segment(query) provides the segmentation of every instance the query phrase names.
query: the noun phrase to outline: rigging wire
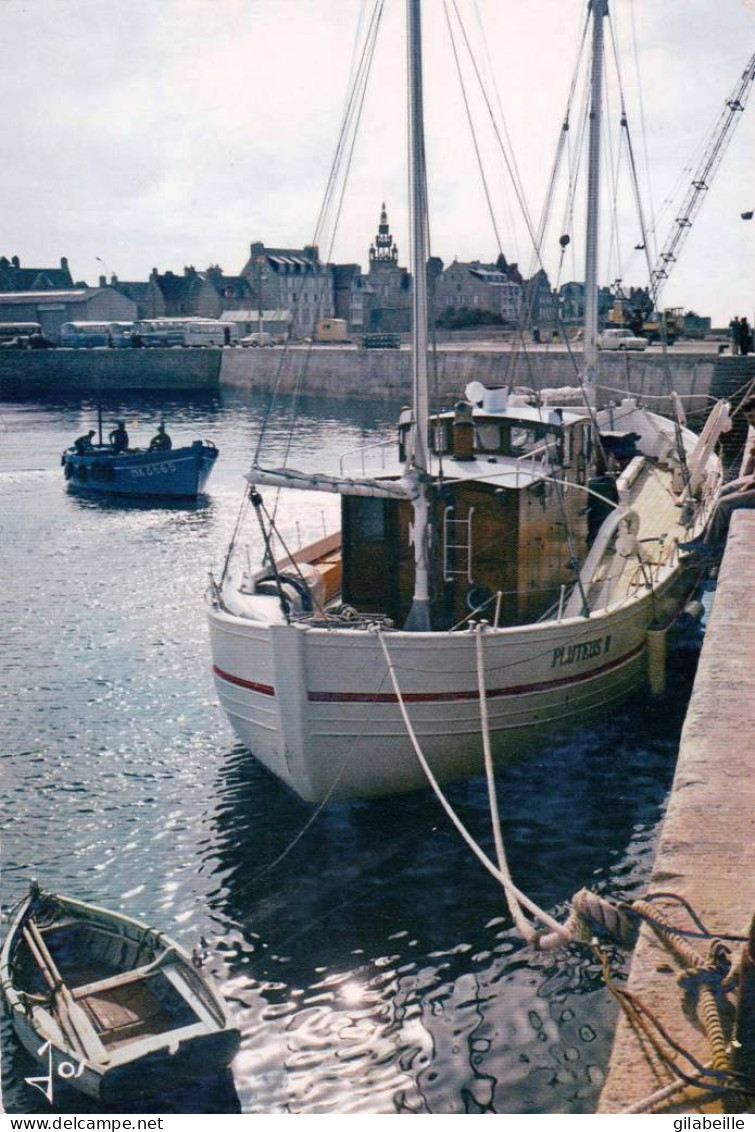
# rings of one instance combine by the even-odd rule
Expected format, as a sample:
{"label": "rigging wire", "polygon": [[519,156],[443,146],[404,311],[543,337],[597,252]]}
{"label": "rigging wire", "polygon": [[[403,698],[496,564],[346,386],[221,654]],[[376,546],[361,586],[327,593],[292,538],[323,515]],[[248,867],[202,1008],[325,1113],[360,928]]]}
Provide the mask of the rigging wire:
{"label": "rigging wire", "polygon": [[[503,255],[503,247],[493,206],[481,154],[476,131],[473,120],[455,37],[449,13],[448,0],[444,0],[444,12],[463,101],[479,171],[483,186],[485,197],[499,255]],[[458,16],[458,9],[454,0],[454,7]]]}
{"label": "rigging wire", "polygon": [[[349,137],[352,134],[351,149],[353,153],[353,137],[356,133],[355,114],[359,118],[362,106],[384,4],[384,0],[376,0],[361,49],[357,66],[350,68],[354,76],[347,98],[334,156],[315,228],[312,244],[316,246],[322,233],[325,221],[332,203]],[[284,369],[289,354],[288,343],[282,354],[277,370],[272,393],[268,402],[259,433],[253,463],[258,462],[272,415],[279,396]],[[294,315],[301,301],[302,289],[294,298]]]}

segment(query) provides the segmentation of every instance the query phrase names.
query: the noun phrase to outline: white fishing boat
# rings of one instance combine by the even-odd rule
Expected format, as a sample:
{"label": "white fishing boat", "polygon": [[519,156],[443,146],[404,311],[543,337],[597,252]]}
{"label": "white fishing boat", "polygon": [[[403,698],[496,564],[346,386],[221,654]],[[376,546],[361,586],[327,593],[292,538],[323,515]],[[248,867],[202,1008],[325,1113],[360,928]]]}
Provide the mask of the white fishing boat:
{"label": "white fishing boat", "polygon": [[0,955],[0,981],[13,1026],[22,1044],[45,1072],[32,1080],[52,1100],[55,1084],[64,1082],[92,1097],[109,1102],[156,1093],[226,1068],[238,1049],[240,1037],[217,990],[177,942],[140,921],[71,898],[42,891],[33,883],[28,897],[16,910]]}
{"label": "white fishing boat", "polygon": [[[521,398],[473,382],[452,412],[430,412],[428,391],[426,261],[427,204],[423,130],[419,0],[408,0],[413,309],[413,405],[401,414],[393,459],[376,475],[312,474],[254,463],[248,475],[250,504],[261,524],[266,564],[255,572],[248,556],[230,553],[221,578],[210,586],[208,611],[214,675],[220,701],[238,737],[256,758],[305,800],[318,801],[385,795],[418,788],[426,782],[417,747],[440,782],[482,772],[484,739],[499,759],[516,755],[616,706],[647,680],[649,639],[657,641],[683,608],[697,580],[694,556],[682,547],[702,531],[721,480],[715,441],[728,422],[728,406],[717,406],[700,437],[686,428],[678,400],[672,418],[651,412],[629,399],[600,412],[595,408],[597,309],[598,172],[600,141],[603,29],[608,0],[591,0],[592,55],[584,344],[584,407],[520,404]],[[275,530],[258,488],[269,486],[340,494],[342,529],[299,553],[274,555]]]}

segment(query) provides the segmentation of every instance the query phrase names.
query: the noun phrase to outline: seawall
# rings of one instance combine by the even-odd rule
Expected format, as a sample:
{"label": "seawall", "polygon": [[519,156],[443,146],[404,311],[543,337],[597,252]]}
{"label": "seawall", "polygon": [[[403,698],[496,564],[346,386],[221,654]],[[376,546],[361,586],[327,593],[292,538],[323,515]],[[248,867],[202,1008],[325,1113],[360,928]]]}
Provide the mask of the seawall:
{"label": "seawall", "polygon": [[[755,907],[755,874],[752,869],[753,781],[755,774],[755,629],[755,510],[733,513],[713,607],[682,736],[677,768],[648,891],[673,891],[688,900],[705,925],[714,933],[747,935]],[[632,960],[627,989],[649,1007],[676,1041],[704,1065],[712,1055],[690,1000],[676,983],[681,968],[647,927],[643,927]],[[623,1016],[618,1027],[599,1111],[616,1113],[640,1100],[673,1079]],[[741,1099],[732,1096],[707,1100],[705,1111],[745,1113]],[[682,928],[693,926],[678,907],[669,916]],[[691,945],[704,957],[707,942],[691,939]],[[732,958],[739,959],[741,945],[734,944]],[[700,1112],[701,1108],[687,1105],[684,1112]]]}
{"label": "seawall", "polygon": [[[303,389],[314,395],[409,399],[411,392],[411,354],[405,350],[361,350],[320,347],[279,349],[223,350],[220,384],[269,392],[279,383],[280,393]],[[703,408],[711,397],[731,396],[755,376],[755,357],[737,358],[687,350],[669,353],[668,369],[661,353],[630,355],[604,353],[601,357],[601,384],[604,400],[617,399],[629,393],[651,399],[675,389],[689,410]],[[507,385],[554,387],[576,384],[576,367],[581,366],[581,355],[561,348],[513,354],[507,349],[473,346],[466,348],[439,348],[430,358],[430,370],[440,402],[449,403],[459,398],[470,381],[476,380],[490,386]]]}
{"label": "seawall", "polygon": [[0,393],[19,391],[26,393],[53,390],[61,394],[89,389],[120,389],[153,390],[163,389],[209,391],[218,389],[223,349],[119,349],[95,348],[83,350],[65,349],[43,350],[0,350]]}
{"label": "seawall", "polygon": [[[209,391],[221,385],[267,393],[278,387],[281,393],[300,391],[317,396],[359,398],[410,399],[411,390],[411,353],[407,350],[363,350],[352,348],[294,346],[287,349],[109,349],[30,351],[0,350],[0,391],[18,390],[29,392],[53,389],[59,392],[93,389],[173,389]],[[755,377],[755,357],[739,358],[679,347],[669,352],[668,368],[660,352],[601,355],[601,401],[616,400],[630,392],[650,402],[658,396],[660,409],[668,410],[667,391],[675,388],[688,410],[703,409],[711,399],[735,395]],[[473,343],[468,345],[439,346],[430,359],[431,381],[439,403],[450,404],[462,396],[467,383],[476,380],[490,386],[512,385],[543,388],[575,385],[582,354],[556,347],[513,354],[506,345]]]}

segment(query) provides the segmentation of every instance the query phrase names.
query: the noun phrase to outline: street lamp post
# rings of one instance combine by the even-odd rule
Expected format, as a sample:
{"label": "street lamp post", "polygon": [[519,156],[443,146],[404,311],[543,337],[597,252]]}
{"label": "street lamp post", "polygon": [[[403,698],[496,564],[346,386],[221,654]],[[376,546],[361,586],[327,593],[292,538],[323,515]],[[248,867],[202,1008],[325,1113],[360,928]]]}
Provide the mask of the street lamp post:
{"label": "street lamp post", "polygon": [[100,263],[105,269],[106,273],[106,284],[107,282],[107,278],[109,275],[112,279],[112,274],[105,260],[99,256],[95,256],[96,261]]}

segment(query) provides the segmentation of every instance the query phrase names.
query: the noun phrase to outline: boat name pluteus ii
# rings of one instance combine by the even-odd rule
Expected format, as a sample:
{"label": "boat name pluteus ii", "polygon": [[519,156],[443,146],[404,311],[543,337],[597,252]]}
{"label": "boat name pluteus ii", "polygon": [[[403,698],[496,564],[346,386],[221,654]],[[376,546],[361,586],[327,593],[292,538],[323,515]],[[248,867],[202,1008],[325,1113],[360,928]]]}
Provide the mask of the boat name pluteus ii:
{"label": "boat name pluteus ii", "polygon": [[[407,0],[410,113],[414,397],[398,419],[395,441],[384,450],[369,448],[355,457],[360,472],[352,477],[345,457],[339,475],[265,467],[258,455],[248,476],[250,509],[262,534],[263,566],[253,569],[249,552],[233,544],[221,576],[209,589],[208,611],[214,675],[219,698],[239,738],[262,763],[303,798],[318,802],[392,794],[423,786],[427,778],[412,743],[417,741],[433,774],[441,782],[482,772],[484,734],[498,759],[512,757],[614,708],[648,679],[648,635],[657,639],[683,608],[699,577],[695,556],[683,547],[705,528],[722,478],[715,442],[729,424],[727,405],[716,407],[700,437],[687,428],[678,398],[671,398],[671,416],[649,411],[629,396],[605,409],[596,408],[597,334],[597,191],[601,104],[600,66],[606,0],[592,0],[593,59],[583,379],[575,397],[559,391],[530,396],[471,382],[453,408],[433,411],[428,401],[427,228],[419,0]],[[276,527],[258,488],[266,486],[335,492],[341,496],[341,527],[303,550],[275,552]]]}

